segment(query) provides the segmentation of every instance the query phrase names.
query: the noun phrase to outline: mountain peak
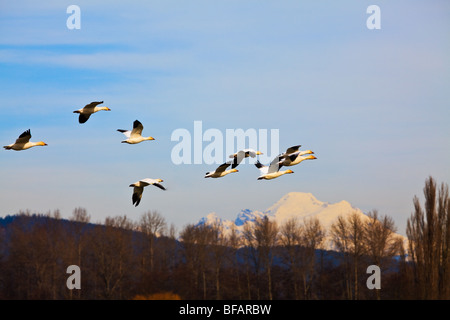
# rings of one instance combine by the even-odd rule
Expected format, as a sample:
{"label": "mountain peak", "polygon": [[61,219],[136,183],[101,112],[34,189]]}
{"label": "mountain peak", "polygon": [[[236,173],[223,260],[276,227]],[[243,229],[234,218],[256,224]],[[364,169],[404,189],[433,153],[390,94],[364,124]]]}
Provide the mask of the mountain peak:
{"label": "mountain peak", "polygon": [[289,202],[306,203],[310,203],[314,205],[323,205],[324,203],[318,200],[317,199],[312,193],[296,192],[289,192],[289,193],[283,196],[277,203],[284,202]]}
{"label": "mountain peak", "polygon": [[317,201],[317,200],[312,193],[300,192],[290,192],[288,193],[282,197],[282,199],[286,198],[294,198],[298,199],[301,198],[305,199],[309,199]]}
{"label": "mountain peak", "polygon": [[212,212],[207,215],[207,216],[200,219],[198,223],[199,224],[212,224],[216,222],[220,222],[223,220],[214,212]]}
{"label": "mountain peak", "polygon": [[322,202],[316,199],[311,193],[295,192],[290,192],[284,196],[278,201],[264,212],[270,215],[275,215],[284,220],[289,218],[293,216],[303,216],[312,214],[318,211],[328,207],[328,203]]}
{"label": "mountain peak", "polygon": [[263,215],[261,212],[257,211],[253,211],[249,209],[243,209],[237,216],[237,217],[234,222],[237,227],[242,226],[248,221],[252,221],[256,220],[257,217],[261,217]]}

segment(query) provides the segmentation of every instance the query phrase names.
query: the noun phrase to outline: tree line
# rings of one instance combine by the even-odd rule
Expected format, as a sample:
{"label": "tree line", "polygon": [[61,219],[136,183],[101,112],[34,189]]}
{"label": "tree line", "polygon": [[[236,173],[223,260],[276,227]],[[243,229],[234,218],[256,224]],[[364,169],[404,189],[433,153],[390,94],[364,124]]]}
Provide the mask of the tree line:
{"label": "tree line", "polygon": [[[438,185],[430,176],[424,186],[425,204],[421,204],[417,195],[413,199],[414,210],[407,222],[407,241],[398,236],[394,220],[373,210],[363,217],[355,212],[340,216],[327,231],[317,219],[291,219],[280,225],[266,217],[257,219],[253,224],[245,224],[242,231],[232,228],[226,232],[219,221],[212,224],[188,224],[178,232],[156,211],[149,211],[143,214],[138,221],[133,221],[126,216],[108,217],[101,223],[91,223],[91,217],[84,208],[76,208],[69,219],[62,219],[58,210],[38,215],[25,212],[0,219],[0,299],[216,299],[252,300],[297,299],[450,299],[450,200],[447,184]],[[69,274],[65,271],[69,265],[78,265],[81,271],[81,289],[68,290],[66,283]],[[366,284],[369,275],[366,271],[369,265],[377,265],[381,271],[381,289],[369,289]]]}

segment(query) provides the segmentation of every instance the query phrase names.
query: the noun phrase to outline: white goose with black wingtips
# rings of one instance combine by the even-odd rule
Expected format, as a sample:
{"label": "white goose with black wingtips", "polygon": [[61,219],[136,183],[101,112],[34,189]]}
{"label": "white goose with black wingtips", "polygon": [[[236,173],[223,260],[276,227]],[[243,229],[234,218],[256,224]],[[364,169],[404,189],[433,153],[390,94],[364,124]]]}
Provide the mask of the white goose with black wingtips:
{"label": "white goose with black wingtips", "polygon": [[29,128],[28,130],[24,132],[16,139],[15,143],[5,146],[3,147],[7,150],[12,150],[19,151],[28,149],[32,147],[39,146],[47,146],[47,143],[43,142],[44,141],[35,142],[31,142],[29,141],[31,137],[31,132]]}
{"label": "white goose with black wingtips", "polygon": [[166,190],[166,188],[160,184],[164,180],[160,179],[154,179],[146,178],[141,180],[129,185],[131,186],[128,187],[133,187],[132,201],[133,205],[138,206],[142,198],[143,190],[144,192],[144,187],[151,185],[153,185],[163,190]]}
{"label": "white goose with black wingtips", "polygon": [[105,106],[99,106],[101,107],[97,106],[105,101],[98,101],[96,102],[92,102],[88,104],[84,107],[80,109],[73,111],[73,113],[78,113],[79,115],[79,123],[84,123],[89,119],[91,115],[101,110],[110,111],[111,109]]}
{"label": "white goose with black wingtips", "polygon": [[131,130],[126,130],[120,129],[116,130],[124,134],[127,138],[126,140],[121,141],[122,143],[135,144],[139,143],[143,141],[155,140],[154,138],[150,136],[148,137],[144,137],[141,135],[144,127],[143,126],[141,122],[137,120],[135,120],[133,124],[133,129]]}

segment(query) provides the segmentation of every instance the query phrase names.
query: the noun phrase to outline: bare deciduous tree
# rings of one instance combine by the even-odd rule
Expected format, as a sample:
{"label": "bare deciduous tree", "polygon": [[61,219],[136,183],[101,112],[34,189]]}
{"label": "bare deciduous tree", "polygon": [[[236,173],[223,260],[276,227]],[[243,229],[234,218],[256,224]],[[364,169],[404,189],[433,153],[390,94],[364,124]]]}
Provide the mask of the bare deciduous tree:
{"label": "bare deciduous tree", "polygon": [[295,299],[300,299],[299,287],[300,277],[300,268],[301,263],[300,252],[302,250],[301,245],[301,234],[303,233],[302,226],[298,221],[298,219],[293,218],[285,222],[280,228],[280,243],[285,249],[286,255],[285,253],[284,258],[285,262],[290,270]]}
{"label": "bare deciduous tree", "polygon": [[227,239],[224,234],[224,229],[222,224],[220,221],[216,221],[210,226],[211,232],[211,250],[213,255],[214,267],[215,282],[216,294],[216,299],[219,300],[221,299],[220,281],[220,273],[227,251],[227,243],[228,245]]}
{"label": "bare deciduous tree", "polygon": [[97,226],[94,233],[92,250],[94,255],[95,271],[101,285],[101,297],[105,299],[121,299],[123,296],[123,291],[130,289],[122,285],[125,281],[128,273],[133,271],[132,255],[133,251],[131,238],[132,238],[131,230],[134,231],[134,223],[125,216],[119,216],[117,217],[107,217],[103,226]]}
{"label": "bare deciduous tree", "polygon": [[[230,251],[229,255],[225,256],[230,260],[232,268],[235,270],[237,290],[237,295],[239,299],[243,299],[243,291],[241,285],[240,275],[241,265],[239,261],[238,252],[242,245],[242,241],[241,237],[237,233],[235,224],[232,224],[230,232],[227,238],[228,248]],[[247,292],[248,296],[248,299],[251,299],[251,295],[250,292]],[[247,270],[247,263],[245,267]]]}
{"label": "bare deciduous tree", "polygon": [[273,252],[278,240],[278,227],[276,221],[270,221],[266,215],[263,219],[260,218],[256,219],[253,229],[254,234],[253,237],[256,243],[257,251],[267,276],[267,283],[268,299],[271,300],[273,299],[272,286],[272,265],[274,256],[274,252]]}
{"label": "bare deciduous tree", "polygon": [[208,298],[207,285],[206,277],[210,262],[208,253],[211,245],[211,240],[213,237],[211,226],[203,224],[201,225],[194,225],[190,224],[183,229],[180,234],[187,264],[193,277],[193,288],[201,292],[201,296],[204,300]]}
{"label": "bare deciduous tree", "polygon": [[[164,218],[156,211],[148,211],[141,216],[139,224],[139,230],[145,235],[148,240],[149,244],[150,262],[149,261],[150,267],[150,272],[154,272],[154,253],[155,249],[154,247],[155,237],[162,235],[166,230],[167,224]],[[145,261],[141,261],[144,268],[145,266]],[[142,258],[143,256],[143,260],[145,256],[143,253]]]}
{"label": "bare deciduous tree", "polygon": [[344,260],[344,264],[346,271],[346,290],[348,299],[358,299],[358,270],[360,257],[365,253],[364,240],[364,224],[359,214],[355,212],[353,212],[346,218],[339,216],[336,222],[331,227],[331,234],[333,238],[333,241],[339,251],[343,254]]}
{"label": "bare deciduous tree", "polygon": [[280,231],[280,241],[287,253],[286,260],[291,271],[295,297],[296,299],[300,299],[299,283],[301,278],[303,285],[303,298],[308,299],[311,294],[311,286],[314,280],[315,271],[316,251],[321,245],[325,236],[325,231],[317,218],[309,219],[305,219],[302,224],[296,218],[290,219],[281,226]]}
{"label": "bare deciduous tree", "polygon": [[416,195],[413,200],[414,206],[414,212],[407,222],[407,234],[409,241],[409,249],[414,265],[414,274],[417,289],[419,292],[419,298],[426,299],[448,299],[450,296],[450,259],[449,255],[450,239],[450,200],[449,196],[448,185],[442,183],[438,190],[436,182],[431,176],[426,180],[424,189],[423,189],[425,200],[424,209],[420,203],[419,199]]}
{"label": "bare deciduous tree", "polygon": [[301,239],[301,244],[304,249],[303,252],[303,265],[304,263],[303,272],[304,294],[305,299],[309,298],[310,294],[311,284],[313,283],[315,274],[316,250],[320,248],[324,239],[326,233],[322,226],[320,222],[316,217],[311,219],[305,219],[303,226],[303,233]]}
{"label": "bare deciduous tree", "polygon": [[[390,261],[396,255],[402,253],[403,241],[399,236],[395,234],[396,228],[394,221],[391,217],[386,216],[380,217],[377,210],[373,210],[367,214],[369,219],[364,223],[364,243],[366,252],[370,259],[370,263],[376,265],[381,269],[385,266],[385,262]],[[376,290],[375,292],[378,300],[380,298],[381,290]]]}
{"label": "bare deciduous tree", "polygon": [[372,260],[371,262],[381,268],[383,264],[383,259],[392,257],[400,252],[399,242],[400,238],[395,234],[396,230],[395,224],[392,218],[387,216],[380,217],[377,210],[373,210],[367,214],[369,220],[365,222],[365,241],[366,251]]}

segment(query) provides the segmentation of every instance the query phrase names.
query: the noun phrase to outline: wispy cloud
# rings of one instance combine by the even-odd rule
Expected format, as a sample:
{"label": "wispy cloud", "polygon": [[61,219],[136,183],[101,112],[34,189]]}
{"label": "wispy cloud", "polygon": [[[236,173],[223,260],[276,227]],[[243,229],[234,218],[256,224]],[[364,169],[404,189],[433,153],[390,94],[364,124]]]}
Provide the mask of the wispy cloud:
{"label": "wispy cloud", "polygon": [[[150,70],[166,70],[168,71],[182,68],[184,64],[188,62],[188,55],[179,53],[144,53],[122,52],[103,52],[84,54],[58,53],[42,50],[37,51],[29,50],[26,51],[13,49],[0,50],[0,61],[3,63],[11,63],[25,65],[38,65],[63,67],[69,69],[81,69],[102,70],[110,72],[132,72]],[[184,61],[179,61],[182,55]]]}

